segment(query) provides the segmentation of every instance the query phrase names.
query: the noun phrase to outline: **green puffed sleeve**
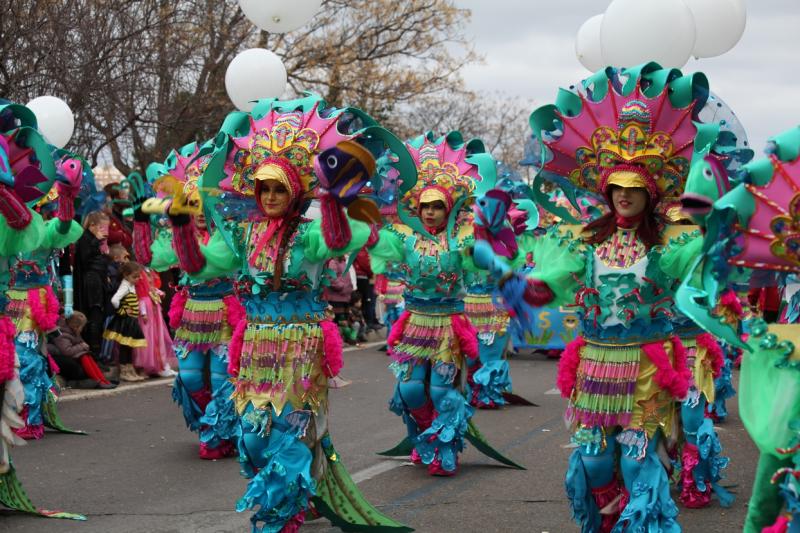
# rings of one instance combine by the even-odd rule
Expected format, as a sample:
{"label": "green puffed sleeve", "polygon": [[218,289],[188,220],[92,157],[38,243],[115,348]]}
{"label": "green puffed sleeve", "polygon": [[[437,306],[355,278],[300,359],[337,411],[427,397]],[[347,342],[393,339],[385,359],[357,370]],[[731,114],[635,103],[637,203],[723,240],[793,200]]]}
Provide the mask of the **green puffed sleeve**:
{"label": "green puffed sleeve", "polygon": [[670,239],[663,252],[659,261],[659,267],[664,273],[673,278],[681,280],[688,274],[691,267],[701,252],[703,244],[703,239],[699,230],[680,234],[677,238]]}
{"label": "green puffed sleeve", "polygon": [[39,247],[45,235],[45,223],[38,213],[31,211],[32,217],[32,221],[24,228],[20,230],[16,230],[9,227],[4,217],[0,217],[0,256],[9,257],[21,253],[31,252]]}
{"label": "green puffed sleeve", "polygon": [[320,219],[312,220],[307,226],[302,238],[302,243],[306,260],[314,264],[323,262],[334,257],[338,257],[352,252],[356,252],[365,246],[370,234],[370,228],[368,224],[360,221],[348,218],[352,236],[349,244],[345,247],[341,249],[331,249],[327,245],[322,234],[321,223]]}
{"label": "green puffed sleeve", "polygon": [[41,249],[55,249],[64,248],[77,241],[83,233],[83,227],[77,222],[72,220],[68,223],[62,223],[57,217],[45,222],[44,235],[39,247]]}
{"label": "green puffed sleeve", "polygon": [[230,276],[236,272],[241,264],[239,256],[229,247],[220,231],[216,231],[212,235],[206,245],[201,245],[200,250],[206,262],[204,266],[199,272],[195,273],[189,274],[189,278],[198,281]]}
{"label": "green puffed sleeve", "polygon": [[576,278],[580,279],[585,275],[586,249],[579,237],[575,237],[571,231],[562,232],[558,227],[553,227],[544,236],[532,239],[526,246],[533,257],[536,269],[528,276],[545,282],[554,294],[553,305],[561,306],[574,302],[575,294],[579,288],[579,284]]}
{"label": "green puffed sleeve", "polygon": [[403,261],[405,258],[405,240],[410,234],[410,230],[407,226],[388,224],[379,231],[379,240],[369,251],[371,267],[374,274],[384,274],[386,271],[387,263],[394,261]]}
{"label": "green puffed sleeve", "polygon": [[149,266],[157,272],[162,272],[179,265],[177,256],[172,245],[171,231],[159,231],[151,247],[152,258]]}

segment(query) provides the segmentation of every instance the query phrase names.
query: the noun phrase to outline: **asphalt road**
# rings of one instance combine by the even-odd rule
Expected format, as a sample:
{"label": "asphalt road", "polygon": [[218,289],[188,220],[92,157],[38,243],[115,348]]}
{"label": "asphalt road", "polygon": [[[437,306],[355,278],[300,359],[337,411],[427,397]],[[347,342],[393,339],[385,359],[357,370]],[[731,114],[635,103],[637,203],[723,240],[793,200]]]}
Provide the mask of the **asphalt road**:
{"label": "asphalt road", "polygon": [[[475,417],[478,426],[494,446],[528,467],[526,471],[511,470],[490,460],[470,446],[463,456],[460,472],[455,478],[432,478],[420,467],[375,455],[376,451],[390,448],[402,439],[405,432],[400,419],[386,410],[392,382],[385,355],[372,349],[345,353],[344,376],[354,382],[350,387],[331,391],[330,431],[340,456],[366,496],[384,512],[422,532],[576,532],[563,490],[563,475],[570,450],[565,447],[569,439],[561,418],[564,402],[553,390],[557,364],[537,354],[523,354],[512,359],[511,368],[515,391],[540,407],[511,407],[498,411],[479,411]],[[185,428],[179,409],[171,401],[168,380],[148,387],[123,391],[113,395],[63,402],[59,408],[63,419],[70,426],[88,431],[88,437],[48,432],[43,440],[13,450],[14,463],[29,495],[40,507],[86,513],[88,522],[45,519],[0,510],[0,532],[189,532],[208,533],[249,531],[248,513],[235,513],[234,504],[246,486],[235,459],[212,462],[197,459],[197,438]],[[681,510],[680,520],[685,532],[728,532],[741,530],[758,455],[739,421],[733,401],[731,419],[720,429],[723,445],[731,460],[726,482],[738,496],[733,508],[723,510],[716,502],[704,510]],[[302,530],[312,532],[336,531],[325,518],[306,524]]]}

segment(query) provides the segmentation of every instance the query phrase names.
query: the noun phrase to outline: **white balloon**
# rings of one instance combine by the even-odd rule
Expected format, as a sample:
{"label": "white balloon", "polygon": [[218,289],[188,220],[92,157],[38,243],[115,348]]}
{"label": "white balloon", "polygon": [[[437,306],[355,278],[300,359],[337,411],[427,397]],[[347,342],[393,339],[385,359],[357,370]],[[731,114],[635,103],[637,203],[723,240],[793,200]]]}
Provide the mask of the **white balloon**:
{"label": "white balloon", "polygon": [[277,55],[270,51],[259,48],[253,48],[241,52],[233,59],[227,69],[225,77],[225,85],[227,93],[234,104],[238,109],[248,112],[252,110],[256,100],[263,98],[275,98],[280,97],[286,88],[287,80],[287,73],[282,61]]}
{"label": "white balloon", "polygon": [[601,14],[592,17],[585,21],[578,31],[576,38],[575,45],[576,55],[581,64],[589,70],[594,72],[606,66],[602,53],[600,37],[603,15]]}
{"label": "white balloon", "polygon": [[695,20],[697,36],[693,51],[693,55],[698,58],[718,56],[730,50],[740,39],[744,31],[746,23],[746,9],[745,0],[684,0],[692,12]]}
{"label": "white balloon", "polygon": [[261,29],[275,33],[283,33],[297,29],[304,25],[311,19],[321,6],[322,0],[239,0],[240,7],[251,22]]}
{"label": "white balloon", "polygon": [[608,63],[621,67],[627,67],[655,60],[664,67],[682,67],[688,60],[694,47],[696,30],[692,13],[683,0],[614,0],[608,7],[604,15],[601,28],[602,55]]}
{"label": "white balloon", "polygon": [[38,128],[48,143],[58,148],[62,148],[69,142],[74,130],[74,115],[67,103],[59,98],[52,96],[40,96],[30,101],[26,105],[36,116]]}

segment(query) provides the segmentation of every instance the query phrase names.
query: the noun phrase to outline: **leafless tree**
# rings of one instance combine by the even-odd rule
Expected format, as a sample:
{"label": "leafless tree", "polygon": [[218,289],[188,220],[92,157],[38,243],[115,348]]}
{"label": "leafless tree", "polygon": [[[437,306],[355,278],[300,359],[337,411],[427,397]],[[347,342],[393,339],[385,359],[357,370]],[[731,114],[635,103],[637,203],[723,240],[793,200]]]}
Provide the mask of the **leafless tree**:
{"label": "leafless tree", "polygon": [[94,163],[103,149],[110,150],[115,165],[124,173],[155,160],[162,160],[170,149],[192,141],[211,138],[232,106],[224,89],[225,70],[233,57],[245,47],[264,46],[281,56],[287,68],[291,95],[307,90],[319,92],[331,105],[358,105],[391,128],[402,125],[398,108],[421,96],[463,89],[458,70],[477,58],[462,33],[470,12],[454,7],[452,0],[327,0],[312,21],[300,30],[280,35],[259,32],[244,16],[234,0],[140,0],[125,2],[111,0],[0,0],[0,96],[20,103],[46,93],[64,98],[76,115],[76,132],[67,148],[86,155]]}

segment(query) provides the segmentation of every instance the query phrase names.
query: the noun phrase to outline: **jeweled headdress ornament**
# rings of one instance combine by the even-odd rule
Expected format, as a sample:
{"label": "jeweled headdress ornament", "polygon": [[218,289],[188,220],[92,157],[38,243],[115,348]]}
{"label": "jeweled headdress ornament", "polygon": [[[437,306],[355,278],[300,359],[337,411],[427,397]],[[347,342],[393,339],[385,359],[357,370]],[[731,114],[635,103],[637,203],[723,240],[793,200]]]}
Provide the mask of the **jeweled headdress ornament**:
{"label": "jeweled headdress ornament", "polygon": [[420,203],[442,200],[448,209],[448,227],[452,227],[461,209],[468,206],[475,186],[490,172],[494,178],[494,161],[480,140],[476,139],[465,142],[459,132],[454,131],[438,138],[430,131],[405,143],[414,161],[417,171],[416,181],[412,183],[404,178],[399,191],[399,214],[402,221],[424,235],[429,235],[417,217]]}
{"label": "jeweled headdress ornament", "polygon": [[566,186],[603,194],[611,184],[646,188],[652,200],[669,201],[680,196],[688,175],[696,129],[694,123],[708,96],[708,84],[704,75],[699,73],[685,76],[675,69],[663,69],[654,62],[620,71],[610,68],[599,72],[583,82],[583,91],[560,91],[556,104],[542,107],[531,113],[530,124],[546,150],[542,150],[542,177]]}

